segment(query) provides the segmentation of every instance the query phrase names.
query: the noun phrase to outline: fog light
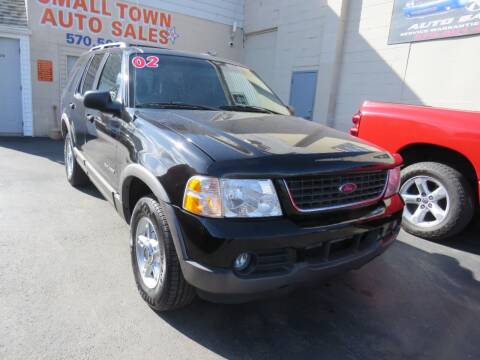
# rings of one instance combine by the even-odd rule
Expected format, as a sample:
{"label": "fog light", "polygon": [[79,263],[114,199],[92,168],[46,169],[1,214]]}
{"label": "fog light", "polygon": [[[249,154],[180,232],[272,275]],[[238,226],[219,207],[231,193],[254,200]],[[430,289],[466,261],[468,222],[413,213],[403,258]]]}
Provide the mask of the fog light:
{"label": "fog light", "polygon": [[234,269],[238,271],[242,271],[244,270],[250,265],[252,256],[248,253],[242,253],[235,259],[234,264]]}

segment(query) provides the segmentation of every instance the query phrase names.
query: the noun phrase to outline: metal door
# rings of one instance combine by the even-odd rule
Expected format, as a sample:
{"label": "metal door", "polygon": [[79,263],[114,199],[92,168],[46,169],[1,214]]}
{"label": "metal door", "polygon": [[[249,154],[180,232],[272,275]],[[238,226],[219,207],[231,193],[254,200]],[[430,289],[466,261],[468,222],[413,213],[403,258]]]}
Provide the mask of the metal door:
{"label": "metal door", "polygon": [[19,40],[6,38],[0,38],[0,108],[2,111],[2,115],[0,118],[0,134],[10,134],[14,135],[23,134],[22,103],[20,64],[20,44]]}
{"label": "metal door", "polygon": [[294,107],[296,115],[312,121],[313,115],[317,82],[317,71],[300,71],[298,72],[293,72],[291,84],[290,105]]}

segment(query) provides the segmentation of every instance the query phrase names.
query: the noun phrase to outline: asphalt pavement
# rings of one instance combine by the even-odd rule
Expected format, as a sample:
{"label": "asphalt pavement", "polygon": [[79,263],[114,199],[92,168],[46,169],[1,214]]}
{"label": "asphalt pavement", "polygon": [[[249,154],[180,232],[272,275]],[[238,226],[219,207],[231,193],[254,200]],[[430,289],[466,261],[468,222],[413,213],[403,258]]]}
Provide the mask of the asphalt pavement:
{"label": "asphalt pavement", "polygon": [[312,288],[300,289],[289,295],[240,305],[219,305],[198,300],[188,308],[165,314],[157,314],[146,305],[137,293],[131,269],[128,241],[128,227],[92,185],[78,190],[70,186],[65,178],[62,143],[44,139],[0,138],[0,359],[208,359],[212,358],[271,359],[480,359],[480,226],[477,222],[463,235],[445,244],[437,244],[401,233],[398,240],[386,253],[361,269],[346,274]]}

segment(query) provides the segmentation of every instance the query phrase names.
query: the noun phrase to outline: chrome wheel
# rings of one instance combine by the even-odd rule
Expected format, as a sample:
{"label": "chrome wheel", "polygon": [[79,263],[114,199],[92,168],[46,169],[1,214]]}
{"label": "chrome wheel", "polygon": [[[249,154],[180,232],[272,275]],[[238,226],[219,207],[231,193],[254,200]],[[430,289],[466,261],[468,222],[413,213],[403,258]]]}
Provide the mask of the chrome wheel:
{"label": "chrome wheel", "polygon": [[437,226],[445,220],[450,210],[450,201],[449,196],[445,187],[440,181],[428,176],[418,176],[407,180],[402,186],[400,192],[402,197],[406,204],[403,216],[405,220],[418,227],[427,228]]}
{"label": "chrome wheel", "polygon": [[69,134],[65,139],[65,164],[68,178],[70,179],[72,177],[74,165],[73,146]]}
{"label": "chrome wheel", "polygon": [[138,269],[142,279],[143,284],[150,289],[156,288],[159,283],[163,281],[166,265],[164,250],[163,245],[159,242],[157,233],[151,220],[147,217],[142,217],[137,224],[136,233],[136,239],[135,243],[136,249],[136,257]]}

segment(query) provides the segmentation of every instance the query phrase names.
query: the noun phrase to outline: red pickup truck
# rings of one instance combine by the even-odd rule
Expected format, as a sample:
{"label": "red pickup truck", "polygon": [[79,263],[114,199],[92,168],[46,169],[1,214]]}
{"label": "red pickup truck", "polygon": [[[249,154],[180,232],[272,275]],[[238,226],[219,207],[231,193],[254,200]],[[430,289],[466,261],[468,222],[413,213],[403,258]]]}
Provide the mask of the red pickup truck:
{"label": "red pickup truck", "polygon": [[405,203],[403,227],[408,232],[427,239],[439,241],[450,237],[459,233],[469,224],[480,201],[480,112],[462,111],[410,105],[385,103],[367,101],[363,103],[360,109],[353,117],[353,126],[350,131],[351,134],[376,144],[394,153],[398,153],[404,157],[404,166],[402,173],[401,193]]}

